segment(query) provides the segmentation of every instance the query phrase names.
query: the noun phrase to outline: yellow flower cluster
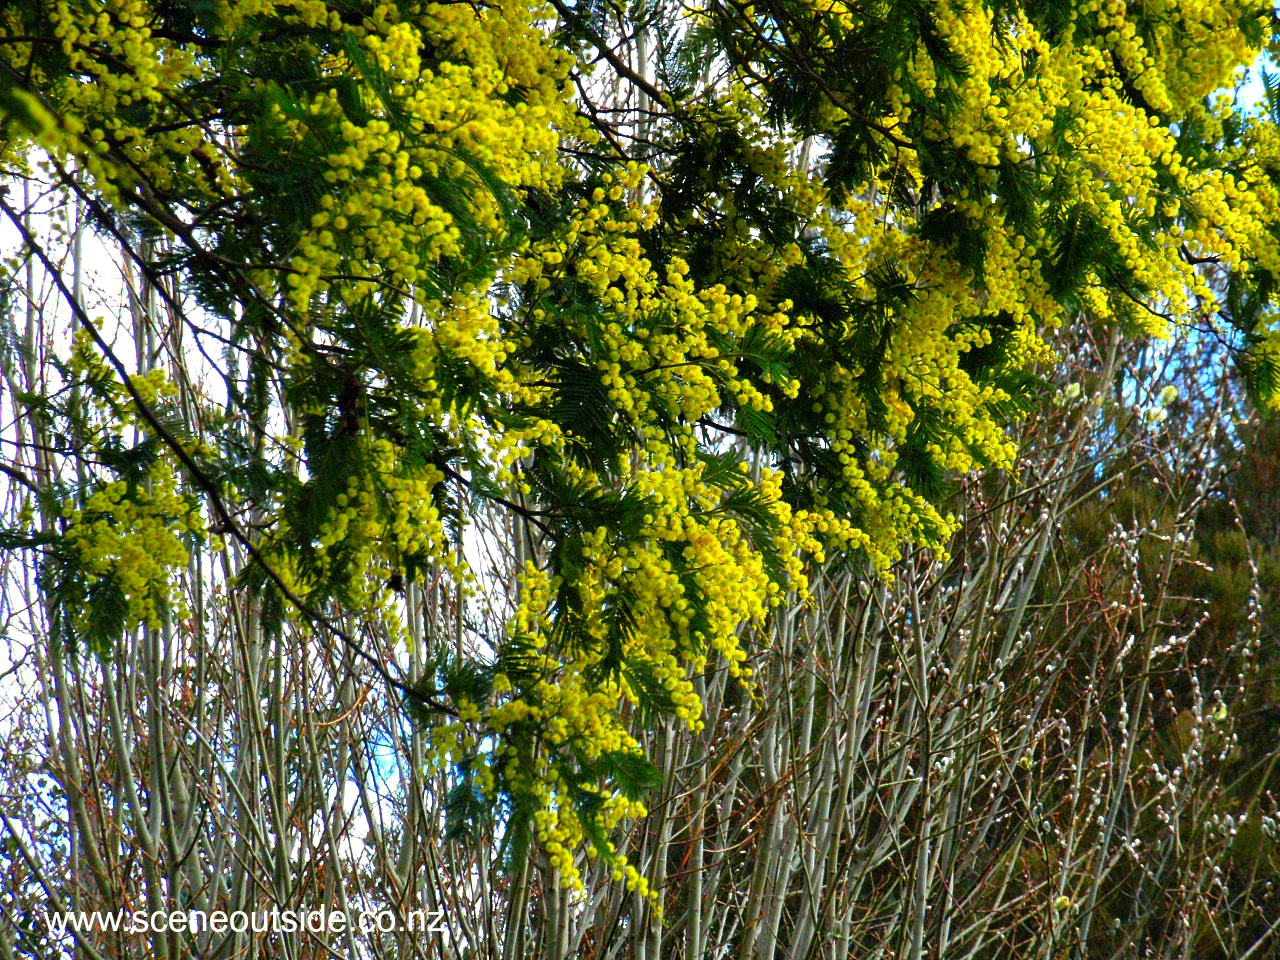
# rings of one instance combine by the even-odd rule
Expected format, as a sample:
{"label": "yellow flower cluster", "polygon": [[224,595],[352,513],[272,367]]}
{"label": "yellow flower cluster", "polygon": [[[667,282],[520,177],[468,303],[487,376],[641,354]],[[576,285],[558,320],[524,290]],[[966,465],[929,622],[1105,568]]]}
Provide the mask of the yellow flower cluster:
{"label": "yellow flower cluster", "polygon": [[[1245,3],[1159,3],[1133,11],[1121,0],[1088,0],[1072,6],[1070,23],[1051,45],[1023,15],[999,24],[988,6],[963,2],[942,4],[938,19],[943,37],[969,70],[955,86],[960,105],[945,129],[936,125],[931,135],[966,150],[994,197],[998,195],[998,166],[1035,164],[1042,183],[1055,183],[1057,205],[1078,209],[1098,222],[1149,309],[1138,309],[1103,292],[1111,278],[1093,274],[1086,304],[1103,318],[1125,319],[1163,334],[1167,317],[1179,322],[1214,312],[1214,293],[1193,264],[1211,257],[1236,266],[1244,253],[1264,244],[1269,214],[1247,184],[1223,173],[1221,163],[1210,170],[1191,170],[1179,155],[1170,118],[1212,125],[1221,121],[1200,104],[1207,95],[1232,83],[1234,70],[1254,57],[1235,24],[1251,13]],[[1042,282],[1049,238],[1035,229],[1018,231],[998,202],[975,194],[960,207],[987,242],[984,310],[1055,322],[1061,311]],[[1177,218],[1180,196],[1194,197],[1200,215],[1152,231],[1156,217]],[[913,61],[914,78],[925,92],[937,86],[931,59],[922,52]],[[894,92],[901,114],[914,109],[901,91]],[[953,287],[962,300],[974,301],[960,279]],[[1148,34],[1139,30],[1138,17],[1157,25]],[[1056,135],[1066,146],[1052,147]]]}
{"label": "yellow flower cluster", "polygon": [[[501,245],[509,241],[502,200],[492,182],[514,190],[556,188],[565,173],[556,158],[560,130],[579,127],[561,89],[570,61],[551,49],[534,26],[529,8],[516,2],[478,8],[462,5],[424,5],[414,20],[399,19],[392,4],[380,4],[361,26],[341,27],[358,45],[359,58],[337,55],[328,66],[335,79],[356,74],[367,82],[367,100],[354,112],[334,87],[300,100],[296,113],[276,112],[286,139],[305,151],[326,153],[323,178],[334,189],[322,195],[308,231],[300,239],[287,277],[289,301],[303,318],[309,317],[312,298],[331,290],[349,303],[385,287],[414,295],[432,312],[442,299],[428,281],[442,259],[466,256],[467,244]],[[482,300],[489,276],[480,287],[459,292]],[[438,62],[423,65],[423,47],[431,48]],[[469,339],[472,331],[463,329],[458,339]]]}
{"label": "yellow flower cluster", "polygon": [[[42,88],[57,120],[32,134],[55,155],[72,158],[94,181],[107,200],[117,200],[119,187],[166,190],[179,181],[195,196],[210,200],[231,193],[233,173],[218,161],[218,150],[205,129],[187,113],[178,91],[208,70],[187,47],[153,35],[154,11],[151,0],[108,0],[102,3],[62,0],[47,5],[47,15],[67,67],[59,76],[46,78],[37,71],[32,80]],[[19,25],[0,23],[0,36]],[[32,44],[30,36],[13,42]]]}
{"label": "yellow flower cluster", "polygon": [[[181,608],[177,577],[189,561],[188,542],[206,540],[206,526],[197,500],[181,491],[173,459],[162,455],[156,458],[142,478],[100,481],[78,502],[68,502],[64,509],[65,541],[75,549],[91,597],[98,580],[110,580],[123,598],[123,628],[128,631],[143,624],[156,629],[165,611]],[[89,336],[83,332],[76,335],[68,370],[92,385],[78,414],[90,451],[100,451],[123,442],[130,428],[145,429],[145,424]],[[155,369],[129,378],[134,389],[148,406],[174,393],[174,387],[161,370]],[[86,633],[94,612],[89,604],[75,613],[76,629]]]}
{"label": "yellow flower cluster", "polygon": [[[535,726],[540,744],[530,767],[514,744],[500,749],[489,765],[472,766],[483,791],[492,797],[498,775],[527,799],[532,797],[535,836],[556,868],[561,883],[580,892],[584,890],[580,866],[575,853],[584,846],[588,830],[567,779],[555,761],[581,751],[589,762],[608,752],[638,753],[639,745],[623,728],[617,716],[622,693],[615,684],[591,685],[582,672],[570,667],[571,673],[560,673],[560,682],[542,680],[519,696],[502,675],[495,684],[496,702],[485,709],[469,703],[460,704],[458,721],[432,729],[433,750],[440,761],[459,762],[473,751],[481,736],[496,736],[500,743],[508,742],[512,728]],[[597,798],[596,809],[586,815],[595,819],[594,827],[608,832],[625,819],[646,816],[644,804],[631,800],[608,784],[598,785],[578,785]],[[611,843],[603,851],[588,845],[587,856],[603,856],[609,861],[615,879],[646,896],[652,896],[647,882]],[[525,579],[531,593],[537,594],[538,571],[530,568]],[[546,656],[542,665],[550,677],[562,665]]]}
{"label": "yellow flower cluster", "polygon": [[337,493],[318,529],[312,548],[316,566],[310,578],[301,579],[289,557],[292,551],[290,531],[285,523],[277,526],[262,551],[291,592],[305,600],[334,573],[340,577],[339,588],[349,605],[375,615],[383,603],[386,583],[404,568],[406,557],[418,562],[428,561],[462,577],[432,494],[445,477],[439,468],[428,464],[415,469],[407,465],[401,451],[389,439],[360,437],[359,469],[349,477],[346,488]]}
{"label": "yellow flower cluster", "polygon": [[[857,359],[836,362],[804,390],[844,471],[844,498],[858,505],[859,523],[821,511],[801,518],[830,544],[864,549],[884,571],[906,540],[941,546],[952,521],[891,478],[924,410],[947,427],[924,443],[924,452],[942,471],[965,472],[980,464],[1008,464],[1014,449],[994,413],[1011,399],[1003,390],[978,382],[966,371],[966,357],[991,345],[990,318],[1002,317],[1008,369],[1028,369],[1050,358],[1037,330],[1072,316],[1055,293],[1053,272],[1065,270],[1054,219],[1068,213],[1094,224],[1116,267],[1086,264],[1078,305],[1098,317],[1163,334],[1168,319],[1182,323],[1213,315],[1220,305],[1200,262],[1276,264],[1276,200],[1263,157],[1275,155],[1270,124],[1261,123],[1209,169],[1194,167],[1179,155],[1173,121],[1186,114],[1213,138],[1231,106],[1202,107],[1205,96],[1231,82],[1235,68],[1254,57],[1236,23],[1251,14],[1245,3],[1166,3],[1135,9],[1119,0],[1092,0],[1071,6],[1067,25],[1050,41],[1023,13],[957,0],[936,5],[934,25],[963,70],[941,77],[923,44],[886,97],[888,110],[880,119],[894,158],[872,171],[866,184],[835,203],[815,174],[794,160],[803,147],[765,122],[768,105],[746,84],[723,90],[707,121],[709,130],[730,122],[751,145],[741,158],[799,214],[851,283],[872,300],[876,273],[889,265],[908,282],[911,295],[885,311],[888,345],[879,372],[881,411],[868,409]],[[948,200],[964,225],[965,241],[929,239],[897,205],[894,184],[926,181],[915,151],[896,145],[922,128],[920,150],[953,147],[972,164],[976,189],[957,189]],[[780,328],[801,348],[822,338],[789,304],[771,304],[769,293],[796,256],[737,226],[733,198],[724,198],[716,214],[726,235],[720,274],[786,317]],[[848,3],[815,3],[813,37],[836,36],[860,23],[864,15]],[[1055,206],[1018,215],[1008,205],[1008,177],[1024,177],[1033,196],[1052,186]],[[814,115],[832,131],[865,118],[844,116],[839,91]],[[956,105],[940,121],[932,104],[944,95]],[[980,250],[981,271],[964,255]],[[835,336],[858,336],[853,326]]]}
{"label": "yellow flower cluster", "polygon": [[[102,484],[78,507],[71,507],[63,514],[67,522],[65,538],[77,550],[89,590],[97,580],[110,577],[125,599],[124,628],[128,630],[142,624],[158,629],[163,612],[176,607],[176,576],[186,565],[190,557],[185,538],[205,535],[204,521],[196,505],[178,491],[176,477],[165,462],[149,474],[145,485],[131,485],[122,479]],[[86,607],[77,614],[77,627],[84,632],[93,611]]]}

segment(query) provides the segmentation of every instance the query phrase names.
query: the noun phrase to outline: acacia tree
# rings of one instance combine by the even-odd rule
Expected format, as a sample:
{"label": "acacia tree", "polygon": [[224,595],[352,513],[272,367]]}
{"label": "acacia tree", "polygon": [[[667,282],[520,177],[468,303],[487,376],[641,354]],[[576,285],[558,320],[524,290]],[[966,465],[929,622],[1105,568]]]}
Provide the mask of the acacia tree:
{"label": "acacia tree", "polygon": [[[77,335],[40,365],[42,344],[23,343],[28,371],[9,401],[34,427],[17,437],[31,509],[6,538],[39,562],[43,633],[57,650],[100,653],[198,621],[276,651],[306,643],[375,672],[423,725],[420,762],[447,770],[449,831],[499,841],[517,886],[532,882],[524,852],[535,838],[549,881],[539,910],[563,910],[556,884],[583,890],[584,848],[641,899],[659,897],[619,844],[618,824],[641,813],[674,719],[701,730],[707,670],[724,669],[750,701],[749,655],[789,604],[813,602],[812,569],[832,553],[859,555],[882,578],[907,549],[943,549],[958,525],[945,504],[947,477],[1013,462],[1009,425],[1035,400],[1046,328],[1090,317],[1135,333],[1195,322],[1231,338],[1255,396],[1272,404],[1278,368],[1268,311],[1275,260],[1275,122],[1215,96],[1266,41],[1270,14],[1244,5],[1003,4],[711,6],[693,15],[663,8],[485,6],[301,1],[186,5],[123,2],[11,5],[0,28],[0,97],[8,178],[51,184],[125,260],[148,318],[118,340],[65,269],[59,236],[44,233],[12,190],[0,202],[18,242],[17,268],[40,272]],[[502,592],[467,541],[482,521],[503,531]],[[419,612],[425,594],[455,618],[449,644]],[[218,618],[214,587],[237,599],[238,617]],[[216,574],[188,564],[225,545]]]}

